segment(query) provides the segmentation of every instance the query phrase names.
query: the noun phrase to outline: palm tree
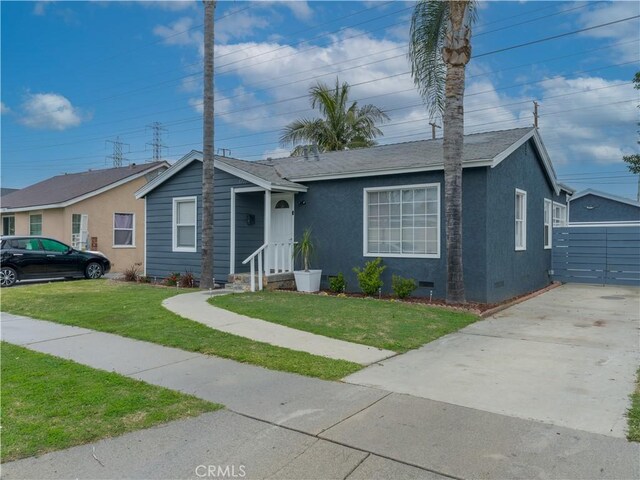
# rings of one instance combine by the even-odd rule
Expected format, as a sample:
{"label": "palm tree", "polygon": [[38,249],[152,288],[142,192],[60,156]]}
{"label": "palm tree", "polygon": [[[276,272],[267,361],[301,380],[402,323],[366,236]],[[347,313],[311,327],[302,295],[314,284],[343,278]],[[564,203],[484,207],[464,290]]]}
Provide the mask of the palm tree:
{"label": "palm tree", "polygon": [[214,187],[214,17],[216,4],[216,0],[203,0],[204,6],[204,78],[203,101],[203,154],[202,187],[202,213],[201,269],[200,288],[210,288],[214,287],[213,256]]}
{"label": "palm tree", "polygon": [[462,163],[464,136],[464,113],[463,106],[465,82],[465,68],[471,57],[471,26],[475,18],[474,0],[420,0],[412,14],[409,50],[413,79],[430,111],[431,115],[442,114],[443,124],[443,139],[447,264],[447,303],[465,303],[462,255]]}
{"label": "palm tree", "polygon": [[319,110],[323,118],[308,119],[304,118],[296,120],[285,127],[280,138],[282,146],[295,145],[291,156],[300,156],[310,144],[316,145],[319,151],[331,151],[369,147],[377,144],[373,139],[384,134],[375,124],[389,119],[385,112],[375,106],[370,104],[359,107],[356,101],[350,102],[349,97],[350,85],[344,81],[341,86],[337,77],[335,87],[331,88],[324,83],[320,82],[310,88],[309,93],[312,108]]}

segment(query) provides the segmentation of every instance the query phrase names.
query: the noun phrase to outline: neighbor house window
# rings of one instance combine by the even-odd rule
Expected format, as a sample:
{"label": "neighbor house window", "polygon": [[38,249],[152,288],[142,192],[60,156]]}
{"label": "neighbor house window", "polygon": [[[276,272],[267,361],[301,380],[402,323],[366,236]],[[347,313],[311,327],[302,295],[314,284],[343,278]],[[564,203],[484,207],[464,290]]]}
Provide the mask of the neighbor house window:
{"label": "neighbor house window", "polygon": [[544,203],[544,248],[549,250],[552,246],[552,201],[545,198]]}
{"label": "neighbor house window", "polygon": [[526,224],[527,220],[526,209],[526,192],[518,189],[516,189],[515,194],[515,250],[526,250]]}
{"label": "neighbor house window", "polygon": [[2,234],[5,235],[15,235],[15,217],[13,216],[3,216],[2,219]]}
{"label": "neighbor house window", "polygon": [[30,235],[42,235],[42,214],[33,214],[29,216],[30,222]]}
{"label": "neighbor house window", "polygon": [[135,246],[135,217],[133,213],[114,213],[114,234],[113,247],[131,247]]}
{"label": "neighbor house window", "polygon": [[553,227],[561,227],[566,226],[567,220],[566,216],[567,209],[566,205],[559,204],[554,202],[553,205]]}
{"label": "neighbor house window", "polygon": [[402,187],[364,189],[364,256],[399,257],[428,257],[437,258],[440,254],[440,184],[427,184]]}
{"label": "neighbor house window", "polygon": [[196,232],[197,204],[196,197],[173,198],[173,251],[196,252]]}
{"label": "neighbor house window", "polygon": [[84,249],[88,248],[87,242],[88,238],[88,214],[72,214],[72,247],[76,249]]}

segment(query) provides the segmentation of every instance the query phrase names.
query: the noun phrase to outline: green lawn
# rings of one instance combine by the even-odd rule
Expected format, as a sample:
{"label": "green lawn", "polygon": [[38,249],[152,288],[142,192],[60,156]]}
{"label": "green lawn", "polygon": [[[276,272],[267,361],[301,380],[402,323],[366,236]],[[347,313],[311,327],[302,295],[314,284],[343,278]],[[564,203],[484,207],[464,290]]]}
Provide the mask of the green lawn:
{"label": "green lawn", "polygon": [[213,329],[199,323],[182,318],[161,306],[162,300],[182,292],[175,289],[102,280],[86,280],[33,285],[16,288],[3,289],[0,307],[3,311],[35,318],[102,331],[191,351],[223,357],[272,369],[332,380],[339,379],[362,368],[356,363],[331,359],[261,343]]}
{"label": "green lawn", "polygon": [[627,436],[630,441],[640,442],[640,369],[638,369],[637,376],[637,381],[635,391],[631,394],[632,405],[628,412],[628,434]]}
{"label": "green lawn", "polygon": [[406,352],[447,334],[458,330],[478,319],[476,315],[418,304],[387,301],[368,298],[355,298],[301,294],[290,292],[266,292],[230,295],[211,298],[210,303],[216,306],[251,317],[257,318],[325,336],[399,352]]}
{"label": "green lawn", "polygon": [[2,428],[2,448],[0,460],[4,462],[85,443],[162,423],[219,409],[222,406],[163,388],[154,386],[113,373],[97,370],[66,360],[35,352],[3,342],[1,346],[2,404],[1,418]]}

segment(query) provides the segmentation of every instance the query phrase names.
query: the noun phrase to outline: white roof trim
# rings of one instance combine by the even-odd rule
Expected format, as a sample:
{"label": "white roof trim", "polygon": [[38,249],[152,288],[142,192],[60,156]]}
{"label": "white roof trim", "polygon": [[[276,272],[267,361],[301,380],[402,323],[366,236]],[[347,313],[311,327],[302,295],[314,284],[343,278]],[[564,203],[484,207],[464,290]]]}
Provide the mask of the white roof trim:
{"label": "white roof trim", "polygon": [[[287,186],[275,185],[259,177],[226,163],[218,157],[214,164],[215,168],[245,180],[266,190],[270,190],[301,192],[306,192],[308,188],[304,186],[297,187]],[[194,150],[183,157],[165,172],[139,190],[135,194],[136,198],[141,198],[145,196],[150,192],[186,167],[194,161],[202,161],[202,154]]]}
{"label": "white roof trim", "polygon": [[627,204],[636,207],[640,207],[640,202],[635,201],[631,199],[599,191],[592,189],[587,189],[575,194],[570,198],[570,202],[588,195],[591,195],[604,198],[609,200]]}
{"label": "white roof trim", "polygon": [[164,166],[170,165],[164,161],[163,163],[151,168],[142,171],[134,175],[132,175],[113,183],[85,194],[78,196],[66,201],[53,204],[37,205],[22,207],[10,208],[12,207],[1,208],[0,213],[15,213],[36,210],[44,210],[58,208],[64,208],[84,200],[94,197],[114,188],[118,187],[143,176]]}
{"label": "white roof trim", "polygon": [[556,195],[560,194],[561,187],[558,185],[556,174],[549,156],[540,136],[537,129],[533,128],[517,141],[513,143],[510,147],[494,157],[491,168],[495,167],[508,157],[527,141],[532,138],[539,152],[542,162]]}

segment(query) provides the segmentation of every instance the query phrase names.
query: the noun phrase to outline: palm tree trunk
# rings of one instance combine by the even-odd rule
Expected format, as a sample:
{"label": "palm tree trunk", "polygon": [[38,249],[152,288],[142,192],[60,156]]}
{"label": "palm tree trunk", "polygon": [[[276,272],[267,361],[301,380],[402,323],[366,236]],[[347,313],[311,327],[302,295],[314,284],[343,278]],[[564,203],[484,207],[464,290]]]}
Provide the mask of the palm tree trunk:
{"label": "palm tree trunk", "polygon": [[446,298],[448,303],[465,303],[462,254],[462,167],[464,124],[464,111],[463,106],[465,75],[465,65],[448,65],[446,79],[446,99],[443,117],[443,142],[445,198],[447,266],[447,291]]}
{"label": "palm tree trunk", "polygon": [[214,234],[213,230],[214,212],[214,16],[216,4],[216,0],[203,0],[204,6],[204,78],[203,101],[203,164],[202,187],[202,230],[201,253],[201,267],[200,288],[212,288],[214,284],[213,258]]}

